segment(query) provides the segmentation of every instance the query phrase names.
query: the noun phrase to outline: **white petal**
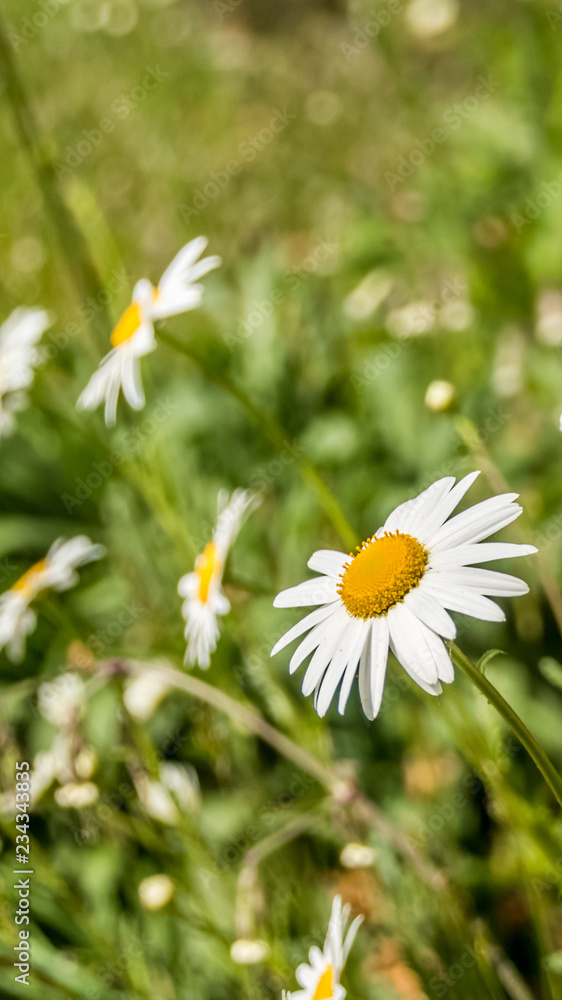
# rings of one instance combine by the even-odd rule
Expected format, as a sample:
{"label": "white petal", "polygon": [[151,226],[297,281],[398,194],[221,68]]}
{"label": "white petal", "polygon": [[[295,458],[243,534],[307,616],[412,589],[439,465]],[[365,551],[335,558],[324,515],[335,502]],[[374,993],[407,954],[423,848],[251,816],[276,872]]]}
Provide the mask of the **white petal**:
{"label": "white petal", "polygon": [[185,598],[193,598],[198,590],[199,583],[198,574],[191,572],[186,574],[180,578],[177,588],[179,595]]}
{"label": "white petal", "polygon": [[165,319],[197,308],[201,305],[203,297],[203,287],[199,285],[195,285],[187,289],[174,291],[174,294],[167,293],[160,296],[157,301],[150,306],[150,318],[153,320]]}
{"label": "white petal", "polygon": [[379,616],[374,619],[371,634],[370,679],[370,690],[373,718],[377,716],[381,705],[385,681],[389,647],[389,637],[388,620],[386,616]]}
{"label": "white petal", "polygon": [[418,624],[422,632],[423,638],[427,646],[429,653],[433,657],[437,670],[438,679],[446,683],[451,683],[454,679],[454,671],[452,662],[448,651],[439,635],[429,628],[422,622],[418,620]]}
{"label": "white petal", "polygon": [[441,527],[460,502],[480,473],[476,471],[467,475],[439,500],[434,505],[423,518],[423,522],[416,526],[415,535],[422,542],[428,540],[437,529]]}
{"label": "white petal", "polygon": [[447,609],[462,613],[481,620],[498,622],[505,621],[505,613],[499,606],[487,598],[468,588],[448,588],[440,584],[435,584],[427,579],[426,586],[436,599]]}
{"label": "white petal", "polygon": [[456,569],[436,570],[429,570],[426,574],[427,582],[435,582],[446,588],[452,587],[469,588],[476,590],[483,594],[495,596],[516,596],[528,593],[530,587],[522,580],[509,574],[473,567],[460,567]]}
{"label": "white petal", "polygon": [[338,704],[338,710],[339,714],[343,715],[345,710],[353,682],[355,678],[360,657],[362,653],[364,646],[369,644],[369,637],[370,629],[368,620],[360,619],[359,625],[357,631],[355,644],[349,656],[348,664],[343,677]]}
{"label": "white petal", "polygon": [[303,680],[302,691],[306,696],[312,693],[318,685],[331,660],[350,621],[350,617],[343,608],[325,623],[330,627],[328,631],[312,657]]}
{"label": "white petal", "polygon": [[338,599],[337,583],[334,579],[326,577],[316,577],[279,593],[273,602],[275,607],[298,607],[316,605],[332,602]]}
{"label": "white petal", "polygon": [[326,713],[334,696],[337,687],[349,662],[349,658],[354,649],[361,620],[350,619],[346,629],[336,647],[335,653],[316,692],[315,701],[315,708],[319,716],[323,717]]}
{"label": "white petal", "polygon": [[[370,683],[371,671],[371,637],[369,636],[363,647],[360,659],[359,670],[359,693],[362,706],[365,715],[371,722],[375,717],[372,704]],[[371,628],[372,630],[373,622],[377,619],[370,619]]]}
{"label": "white petal", "polygon": [[343,945],[342,958],[342,967],[345,965],[351,948],[355,939],[358,930],[364,919],[364,915],[358,915],[353,921],[349,928]]}
{"label": "white petal", "polygon": [[436,556],[430,555],[429,567],[439,569],[455,566],[461,566],[503,559],[532,555],[538,551],[536,547],[532,545],[509,543],[486,543],[482,542],[475,544],[467,544],[445,549]]}
{"label": "white petal", "polygon": [[291,628],[284,635],[275,645],[272,650],[270,655],[273,656],[299,636],[326,618],[341,605],[339,601],[328,605],[323,606],[308,614]]}
{"label": "white petal", "polygon": [[124,396],[131,407],[136,410],[141,410],[145,404],[145,399],[141,379],[139,362],[137,358],[131,358],[130,363],[123,368],[122,381],[122,387]]}
{"label": "white petal", "polygon": [[208,242],[207,238],[202,235],[193,239],[178,252],[164,273],[159,283],[159,288],[165,287],[170,281],[174,282],[181,273],[188,270],[200,256],[205,249]]}
{"label": "white petal", "polygon": [[439,635],[449,639],[455,639],[457,629],[454,621],[432,594],[427,591],[424,586],[424,577],[418,586],[407,594],[404,599],[404,603],[416,616],[420,620]]}
{"label": "white petal", "polygon": [[227,555],[235,540],[246,518],[252,510],[259,506],[260,498],[255,492],[249,490],[237,489],[230,495],[227,490],[220,490],[217,499],[217,522],[213,536],[213,540],[220,552],[223,564],[226,562]]}
{"label": "white petal", "polygon": [[313,628],[299,645],[292,656],[289,665],[289,673],[293,674],[303,662],[321,642],[325,638],[331,635],[335,626],[329,621],[322,620]]}
{"label": "white petal", "polygon": [[332,550],[317,550],[309,560],[307,566],[314,571],[335,578],[339,578],[343,568],[351,559],[350,555]]}
{"label": "white petal", "polygon": [[522,512],[522,507],[510,501],[516,498],[518,494],[507,494],[503,496],[491,498],[467,509],[446,522],[427,543],[432,557],[444,549],[463,544],[466,542],[475,543],[495,532],[510,523]]}
{"label": "white petal", "polygon": [[417,537],[428,519],[433,515],[436,509],[442,502],[447,500],[455,481],[454,477],[446,477],[434,483],[414,500],[409,513],[404,521],[403,530]]}
{"label": "white petal", "polygon": [[431,650],[427,647],[424,630],[425,628],[416,617],[402,602],[392,607],[392,625],[389,620],[391,639],[399,632],[401,637],[399,641],[402,647],[407,650],[410,661],[416,672],[429,684],[435,684],[438,679],[438,670]]}
{"label": "white petal", "polygon": [[[402,608],[401,604],[391,608],[387,616],[390,638],[390,646],[395,656],[414,682],[429,694],[436,695],[442,693],[442,687],[438,680],[434,682],[429,682],[419,673],[419,658],[418,649],[410,631],[402,625],[403,617],[399,611],[396,615],[397,609]],[[423,668],[428,665],[422,664]]]}
{"label": "white petal", "polygon": [[454,477],[448,477],[437,481],[420,494],[398,506],[388,517],[382,530],[390,532],[397,530],[407,532],[409,525],[418,521],[426,511],[432,509],[434,505],[455,483]]}

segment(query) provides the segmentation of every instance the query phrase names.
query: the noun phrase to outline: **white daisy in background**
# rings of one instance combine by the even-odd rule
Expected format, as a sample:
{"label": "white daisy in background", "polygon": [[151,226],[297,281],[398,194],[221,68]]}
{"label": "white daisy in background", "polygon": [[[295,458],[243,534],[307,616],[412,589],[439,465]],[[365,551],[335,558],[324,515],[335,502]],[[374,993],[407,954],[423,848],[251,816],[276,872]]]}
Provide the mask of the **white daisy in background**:
{"label": "white daisy in background", "polygon": [[15,413],[23,409],[27,404],[27,397],[24,390],[32,384],[34,376],[34,369],[42,360],[37,344],[45,330],[51,325],[52,319],[46,311],[38,308],[16,308],[0,328],[0,436],[12,434],[15,429]]}
{"label": "white daisy in background", "polygon": [[69,540],[59,539],[52,545],[44,559],[35,564],[7,591],[0,596],[0,650],[6,647],[7,654],[12,661],[20,661],[24,655],[26,637],[35,629],[37,622],[36,612],[29,606],[40,593],[49,588],[58,591],[64,591],[74,586],[79,580],[76,568],[103,556],[105,552],[104,546],[92,544],[89,538],[82,535]]}
{"label": "white daisy in background", "polygon": [[123,694],[123,701],[129,713],[140,722],[146,722],[151,716],[161,701],[172,689],[168,682],[163,681],[159,673],[153,670],[147,665],[143,665],[136,675],[125,682]]}
{"label": "white daisy in background", "polygon": [[515,577],[471,565],[503,558],[529,555],[537,551],[534,546],[505,543],[477,544],[518,517],[523,509],[514,502],[519,494],[506,494],[485,500],[447,520],[478,475],[475,471],[456,484],[453,476],[439,480],[418,496],[397,507],[376,534],[358,547],[356,556],[326,549],[314,553],[307,566],[323,575],[281,592],[274,601],[275,607],[321,606],[291,628],[272,650],[272,656],[303,633],[309,632],[289,661],[291,674],[313,652],[302,686],[304,695],[315,694],[314,706],[321,717],[325,714],[341,681],[338,710],[344,712],[356,673],[359,668],[359,692],[364,712],[371,721],[378,714],[382,698],[389,647],[411,678],[425,691],[433,695],[441,694],[441,681],[449,683],[455,678],[452,663],[443,639],[454,639],[457,630],[448,610],[489,621],[505,621],[504,611],[486,596],[513,596],[528,593],[528,584]]}
{"label": "white daisy in background", "polygon": [[185,636],[187,643],[185,662],[198,665],[205,670],[209,667],[211,654],[215,651],[220,631],[218,617],[227,614],[230,609],[230,604],[222,589],[222,580],[226,559],[247,514],[259,504],[259,499],[255,493],[238,488],[229,499],[228,491],[220,491],[217,503],[217,523],[212,537],[196,560],[194,571],[183,576],[178,583],[178,593],[185,599],[181,610],[186,623]]}
{"label": "white daisy in background", "polygon": [[182,248],[164,273],[157,287],[144,277],[134,287],[131,305],[126,309],[111,335],[112,351],[102,359],[99,367],[78,399],[77,408],[83,410],[94,410],[105,400],[105,420],[107,425],[115,424],[118,398],[121,388],[128,403],[136,410],[144,408],[145,400],[141,379],[139,359],[156,348],[154,325],[156,321],[199,307],[202,301],[203,286],[197,282],[206,273],[220,265],[221,259],[216,255],[197,260],[207,245],[206,237],[198,237]]}
{"label": "white daisy in background", "polygon": [[350,914],[350,907],[347,903],[342,909],[342,901],[339,895],[334,898],[331,916],[323,951],[314,945],[309,952],[309,964],[301,964],[296,971],[296,978],[303,989],[293,993],[283,993],[283,1000],[344,1000],[347,991],[340,985],[340,978],[358,929],[363,920],[362,914],[354,919],[344,939],[345,930]]}

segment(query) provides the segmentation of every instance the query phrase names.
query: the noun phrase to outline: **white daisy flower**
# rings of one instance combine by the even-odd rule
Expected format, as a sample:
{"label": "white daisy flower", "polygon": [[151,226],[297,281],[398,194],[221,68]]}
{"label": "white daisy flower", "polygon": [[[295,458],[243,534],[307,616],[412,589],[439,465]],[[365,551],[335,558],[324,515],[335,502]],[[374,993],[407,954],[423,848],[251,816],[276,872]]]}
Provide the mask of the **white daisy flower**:
{"label": "white daisy flower", "polygon": [[27,397],[24,390],[32,384],[34,376],[34,367],[40,363],[41,357],[36,345],[45,331],[52,323],[52,319],[47,312],[38,308],[16,308],[0,328],[0,436],[13,433],[15,426],[14,414],[27,406]]}
{"label": "white daisy flower", "polygon": [[348,930],[344,940],[344,935],[350,912],[350,907],[347,903],[342,909],[342,901],[339,895],[334,898],[331,917],[323,950],[313,945],[309,952],[309,964],[302,964],[297,968],[296,977],[303,989],[293,993],[283,993],[283,1000],[344,1000],[347,991],[340,985],[340,978],[358,929],[363,920],[362,914],[355,918]]}
{"label": "white daisy flower", "polygon": [[221,259],[216,255],[197,260],[207,245],[206,237],[198,237],[182,248],[164,273],[157,287],[144,277],[135,285],[131,305],[126,309],[111,335],[112,351],[102,359],[99,367],[78,399],[77,408],[81,410],[94,410],[105,400],[105,421],[108,426],[115,424],[118,398],[121,388],[128,403],[136,410],[144,408],[145,400],[141,379],[139,359],[156,348],[154,325],[156,321],[199,307],[203,297],[203,286],[197,282],[204,274],[220,265]]}
{"label": "white daisy flower", "polygon": [[12,661],[20,661],[24,655],[26,637],[35,629],[37,622],[36,613],[30,606],[39,593],[49,588],[59,591],[64,591],[74,586],[79,580],[76,568],[103,556],[105,552],[104,546],[92,544],[89,538],[82,535],[69,540],[59,539],[52,545],[44,559],[35,564],[6,592],[0,596],[0,650],[6,647],[7,654]]}
{"label": "white daisy flower", "polygon": [[227,614],[230,609],[230,604],[222,589],[222,579],[226,560],[230,549],[248,512],[256,507],[260,501],[256,494],[238,488],[229,499],[227,491],[221,491],[218,496],[217,523],[212,537],[196,560],[194,572],[184,575],[178,583],[178,593],[185,598],[181,611],[186,622],[185,635],[187,642],[185,662],[199,665],[203,670],[210,666],[210,657],[216,647],[220,631],[218,617]]}
{"label": "white daisy flower", "polygon": [[38,708],[41,715],[59,729],[69,729],[81,711],[86,695],[86,690],[84,682],[80,676],[73,672],[65,672],[53,680],[40,685],[38,691]]}
{"label": "white daisy flower", "polygon": [[473,566],[472,564],[535,553],[535,546],[506,543],[478,543],[516,519],[522,511],[513,493],[490,498],[448,519],[478,475],[475,471],[456,484],[453,476],[437,481],[417,497],[400,505],[390,514],[383,527],[357,549],[356,555],[327,550],[314,553],[307,566],[323,575],[281,592],[274,601],[275,607],[321,606],[291,628],[272,650],[272,656],[302,634],[308,632],[289,662],[291,674],[313,652],[302,686],[304,695],[315,694],[314,705],[319,715],[324,716],[341,681],[338,710],[343,715],[358,667],[362,708],[370,721],[376,717],[381,705],[389,647],[411,678],[426,692],[435,696],[442,692],[441,682],[451,683],[455,673],[443,639],[454,639],[457,630],[448,610],[489,621],[505,621],[504,611],[486,596],[514,596],[529,592],[527,584],[514,576]]}

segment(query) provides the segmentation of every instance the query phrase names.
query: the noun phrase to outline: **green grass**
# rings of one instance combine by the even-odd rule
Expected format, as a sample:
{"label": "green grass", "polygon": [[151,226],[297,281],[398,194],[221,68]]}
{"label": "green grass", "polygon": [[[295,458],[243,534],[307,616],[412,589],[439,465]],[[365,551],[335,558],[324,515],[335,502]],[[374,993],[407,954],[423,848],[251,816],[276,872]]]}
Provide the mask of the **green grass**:
{"label": "green grass", "polygon": [[[560,637],[551,598],[562,575],[561,310],[549,325],[539,318],[547,290],[562,294],[562,26],[548,2],[462,4],[450,29],[429,39],[416,34],[405,5],[322,2],[199,4],[191,0],[70,0],[65,4],[4,0],[1,72],[0,320],[18,305],[42,304],[57,316],[17,434],[0,444],[0,566],[4,590],[60,536],[86,533],[107,546],[107,558],[82,570],[79,587],[43,602],[23,665],[0,661],[0,791],[13,787],[15,762],[50,749],[56,730],[37,710],[37,686],[71,668],[90,681],[92,693],[73,731],[73,753],[93,747],[100,799],[89,809],[64,809],[55,801],[56,781],[32,813],[32,999],[216,1000],[281,997],[313,943],[322,944],[335,891],[367,915],[343,978],[350,1000],[556,999],[562,995],[562,924],[558,905],[562,830],[555,801],[526,752],[463,674],[436,700],[405,683],[400,667],[391,665],[382,716],[368,724],[354,690],[346,714],[319,720],[287,669],[288,653],[269,659],[269,649],[299,613],[272,609],[273,595],[307,577],[307,558],[318,547],[346,548],[373,533],[392,508],[438,478],[484,468],[467,501],[476,502],[508,487],[521,494],[525,516],[503,536],[536,543],[542,555],[516,569],[531,585],[528,596],[505,602],[505,626],[459,618],[459,647],[476,661],[489,649],[501,649],[485,672],[544,747],[558,772],[562,766]],[[167,696],[143,724],[123,707],[124,660],[163,661],[183,674],[183,625],[177,583],[210,536],[219,488],[257,488],[264,496],[236,542],[225,581],[232,606],[208,675],[190,672],[254,714],[244,720],[181,689]],[[116,428],[75,409],[75,401],[109,344],[109,333],[141,275],[157,280],[180,246],[202,232],[225,263],[205,279],[204,308],[165,323],[157,351],[142,361],[147,407],[138,415],[120,403]],[[162,758],[191,766],[198,776],[198,799],[170,825],[150,817],[138,796],[138,774],[157,780]],[[12,965],[14,821],[1,815],[0,994],[21,996]],[[174,880],[174,898],[158,912],[144,910],[137,891],[142,879],[161,872]],[[271,951],[264,963],[245,967],[231,961],[230,946],[239,936],[265,939]],[[455,400],[441,413],[424,403],[428,385],[439,378],[455,385]],[[372,845],[373,867],[347,870],[339,860],[346,843]],[[364,33],[374,10],[392,14],[371,41]],[[261,720],[291,744],[259,737]],[[113,666],[100,679],[94,657]]]}

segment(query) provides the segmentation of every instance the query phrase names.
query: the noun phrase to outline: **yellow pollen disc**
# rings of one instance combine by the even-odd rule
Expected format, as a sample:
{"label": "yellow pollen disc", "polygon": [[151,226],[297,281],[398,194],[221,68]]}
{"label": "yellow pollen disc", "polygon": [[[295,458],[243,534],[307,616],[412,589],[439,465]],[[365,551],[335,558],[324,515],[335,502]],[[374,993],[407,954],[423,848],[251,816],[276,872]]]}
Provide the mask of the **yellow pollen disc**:
{"label": "yellow pollen disc", "polygon": [[343,571],[338,591],[347,610],[351,615],[365,619],[383,614],[404,598],[407,593],[418,585],[427,565],[428,552],[415,537],[397,531],[368,539],[358,550],[352,561]]}
{"label": "yellow pollen disc", "polygon": [[335,987],[333,967],[328,965],[317,984],[312,1000],[332,1000]]}
{"label": "yellow pollen disc", "polygon": [[141,318],[139,306],[135,301],[124,312],[112,333],[110,339],[113,347],[118,347],[130,339],[134,334],[141,324]]}
{"label": "yellow pollen disc", "polygon": [[221,564],[220,556],[217,547],[214,542],[209,542],[197,561],[196,570],[199,577],[199,598],[201,602],[206,603],[208,599],[211,582],[216,575],[220,572]]}
{"label": "yellow pollen disc", "polygon": [[46,565],[46,559],[42,559],[25,572],[11,588],[14,591],[20,592],[25,595],[33,591],[33,578],[44,570]]}

